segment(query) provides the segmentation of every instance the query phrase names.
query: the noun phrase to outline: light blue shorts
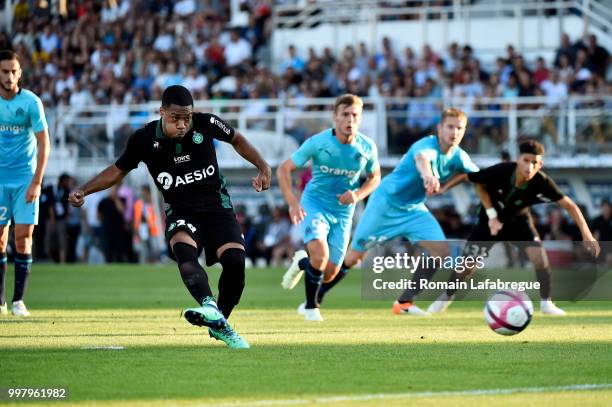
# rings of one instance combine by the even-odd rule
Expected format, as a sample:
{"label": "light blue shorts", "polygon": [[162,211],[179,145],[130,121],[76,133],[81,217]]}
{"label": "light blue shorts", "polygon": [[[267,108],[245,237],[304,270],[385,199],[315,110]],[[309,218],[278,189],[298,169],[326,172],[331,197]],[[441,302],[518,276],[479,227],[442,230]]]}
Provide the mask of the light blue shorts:
{"label": "light blue shorts", "polygon": [[336,265],[341,265],[344,259],[350,237],[353,210],[352,208],[345,213],[334,213],[321,208],[316,204],[309,200],[303,199],[301,204],[306,213],[306,217],[300,224],[300,228],[304,244],[316,239],[327,241],[329,250],[329,261]]}
{"label": "light blue shorts", "polygon": [[37,225],[38,221],[39,205],[38,198],[34,202],[26,203],[26,193],[30,182],[22,184],[8,185],[0,185],[0,226],[8,225],[13,217],[15,224],[33,225]]}
{"label": "light blue shorts", "polygon": [[445,240],[445,235],[438,222],[424,204],[418,204],[410,209],[401,209],[391,206],[384,195],[376,194],[369,201],[353,236],[352,249],[363,252],[374,246],[399,237],[404,237],[412,242]]}

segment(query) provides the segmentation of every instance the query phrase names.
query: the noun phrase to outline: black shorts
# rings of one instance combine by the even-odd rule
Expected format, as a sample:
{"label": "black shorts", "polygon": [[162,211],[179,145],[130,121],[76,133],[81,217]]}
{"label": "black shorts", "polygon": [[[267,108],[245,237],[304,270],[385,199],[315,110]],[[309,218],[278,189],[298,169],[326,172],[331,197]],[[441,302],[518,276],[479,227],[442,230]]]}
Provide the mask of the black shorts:
{"label": "black shorts", "polygon": [[503,227],[496,236],[491,236],[487,217],[480,216],[477,224],[469,236],[464,249],[464,255],[479,256],[487,256],[490,249],[495,243],[505,241],[512,243],[515,247],[524,248],[534,246],[541,247],[541,240],[531,216],[516,216],[510,221],[503,223]]}
{"label": "black shorts", "polygon": [[179,231],[185,232],[191,236],[197,244],[199,256],[204,249],[206,257],[206,264],[209,266],[219,261],[216,254],[218,248],[227,243],[240,243],[244,248],[245,244],[240,226],[233,211],[213,212],[177,211],[166,217],[166,231],[165,233],[169,257],[176,261],[174,254],[169,244],[172,237]]}

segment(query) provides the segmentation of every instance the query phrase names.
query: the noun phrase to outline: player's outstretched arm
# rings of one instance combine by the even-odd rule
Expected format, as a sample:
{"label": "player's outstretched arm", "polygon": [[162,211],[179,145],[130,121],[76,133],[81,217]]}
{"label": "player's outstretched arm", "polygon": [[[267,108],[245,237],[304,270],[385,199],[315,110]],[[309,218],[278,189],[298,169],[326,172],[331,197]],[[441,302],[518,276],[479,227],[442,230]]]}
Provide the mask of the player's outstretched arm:
{"label": "player's outstretched arm", "polygon": [[297,224],[301,222],[307,214],[301,206],[299,200],[293,192],[292,185],[292,174],[297,168],[295,164],[291,159],[287,159],[277,168],[277,178],[281,192],[286,201],[289,206],[290,219],[293,224]]}
{"label": "player's outstretched arm", "polygon": [[492,236],[496,236],[499,231],[503,228],[503,225],[498,218],[498,214],[493,205],[489,194],[486,188],[485,184],[475,183],[475,190],[478,197],[484,208],[489,219],[488,223],[490,230]]}
{"label": "player's outstretched arm", "polygon": [[432,195],[437,193],[440,187],[439,179],[434,175],[431,166],[428,156],[424,153],[417,153],[414,159],[416,168],[420,175],[423,180],[423,184],[427,195]]}
{"label": "player's outstretched arm", "polygon": [[252,179],[253,186],[257,192],[269,189],[271,181],[271,169],[267,162],[263,158],[257,149],[240,133],[237,131],[232,139],[231,143],[235,150],[244,158],[258,168],[259,174]]}
{"label": "player's outstretched arm", "polygon": [[112,164],[87,182],[82,186],[71,192],[69,196],[69,201],[73,206],[78,207],[83,206],[85,196],[108,188],[114,185],[124,178],[127,172],[121,170],[114,164]]}
{"label": "player's outstretched arm", "polygon": [[585,248],[590,253],[595,257],[599,256],[600,250],[599,244],[592,234],[584,217],[580,209],[571,198],[566,196],[558,201],[558,204],[566,210],[570,215],[579,229],[581,233]]}
{"label": "player's outstretched arm", "polygon": [[457,174],[453,176],[450,180],[441,185],[436,195],[440,195],[445,193],[457,185],[468,180],[468,176],[467,173],[460,173],[462,174]]}
{"label": "player's outstretched arm", "polygon": [[36,133],[37,143],[37,167],[34,175],[26,193],[26,202],[31,202],[40,197],[41,193],[42,182],[47,164],[50,151],[50,146],[48,130],[46,129]]}

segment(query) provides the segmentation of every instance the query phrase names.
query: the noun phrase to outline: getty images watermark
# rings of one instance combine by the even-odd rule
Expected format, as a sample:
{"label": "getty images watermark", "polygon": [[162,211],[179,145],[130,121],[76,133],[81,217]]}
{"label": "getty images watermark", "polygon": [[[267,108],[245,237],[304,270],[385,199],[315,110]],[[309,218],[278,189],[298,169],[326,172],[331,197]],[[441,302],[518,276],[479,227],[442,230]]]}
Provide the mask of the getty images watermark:
{"label": "getty images watermark", "polygon": [[541,288],[538,281],[504,281],[500,278],[481,281],[471,279],[464,281],[457,279],[450,281],[432,281],[426,278],[412,278],[418,268],[433,270],[443,269],[455,271],[460,279],[464,273],[472,273],[485,268],[485,256],[443,256],[430,256],[423,253],[415,256],[404,253],[397,253],[392,256],[373,256],[372,272],[380,275],[389,270],[399,270],[410,273],[410,277],[387,281],[382,277],[373,279],[372,285],[375,290],[404,290],[408,289],[425,290],[445,290],[449,289],[458,290],[492,290],[511,289],[521,291]]}
{"label": "getty images watermark", "polygon": [[558,300],[612,300],[612,242],[600,242],[602,254],[596,260],[584,250],[583,242],[559,241],[533,242],[499,242],[493,246],[490,242],[475,242],[447,241],[449,256],[436,256],[425,252],[420,247],[400,242],[391,242],[371,248],[362,265],[362,298],[366,300],[395,300],[406,290],[417,290],[419,299],[434,300],[445,290],[456,291],[455,299],[477,300],[486,299],[494,290],[511,290],[522,291],[537,299],[541,287],[532,260],[535,251],[540,251],[546,256],[549,266],[552,297]]}

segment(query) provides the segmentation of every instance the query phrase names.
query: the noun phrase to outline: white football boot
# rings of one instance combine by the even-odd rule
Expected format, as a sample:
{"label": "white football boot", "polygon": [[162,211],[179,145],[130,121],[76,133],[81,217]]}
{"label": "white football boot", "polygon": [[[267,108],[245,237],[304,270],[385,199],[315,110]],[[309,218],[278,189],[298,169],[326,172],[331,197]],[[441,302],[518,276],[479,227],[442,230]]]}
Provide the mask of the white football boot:
{"label": "white football boot", "polygon": [[302,302],[298,307],[297,309],[297,313],[300,315],[305,315],[305,310],[306,302]]}
{"label": "white football boot", "polygon": [[8,308],[7,303],[2,304],[4,305],[0,305],[0,315],[7,315],[8,313]]}
{"label": "white football boot", "polygon": [[26,317],[30,315],[30,314],[22,300],[18,301],[13,302],[12,307],[12,314],[16,316]]}
{"label": "white football boot", "polygon": [[566,315],[566,312],[554,304],[551,299],[542,299],[540,303],[540,310],[542,314],[553,315],[561,316]]}
{"label": "white football boot", "polygon": [[310,309],[306,308],[304,310],[304,319],[307,321],[314,321],[319,322],[323,321],[323,319],[320,313],[320,309],[318,308],[314,308]]}
{"label": "white football boot", "polygon": [[454,297],[453,295],[449,296],[445,293],[443,293],[432,303],[431,303],[427,309],[427,313],[428,312],[432,314],[445,312],[450,305],[453,301]]}
{"label": "white football boot", "polygon": [[308,257],[307,252],[303,250],[298,250],[294,255],[291,264],[283,276],[282,280],[281,285],[284,289],[289,290],[293,289],[299,282],[302,276],[304,271],[299,268],[299,264],[300,260]]}

